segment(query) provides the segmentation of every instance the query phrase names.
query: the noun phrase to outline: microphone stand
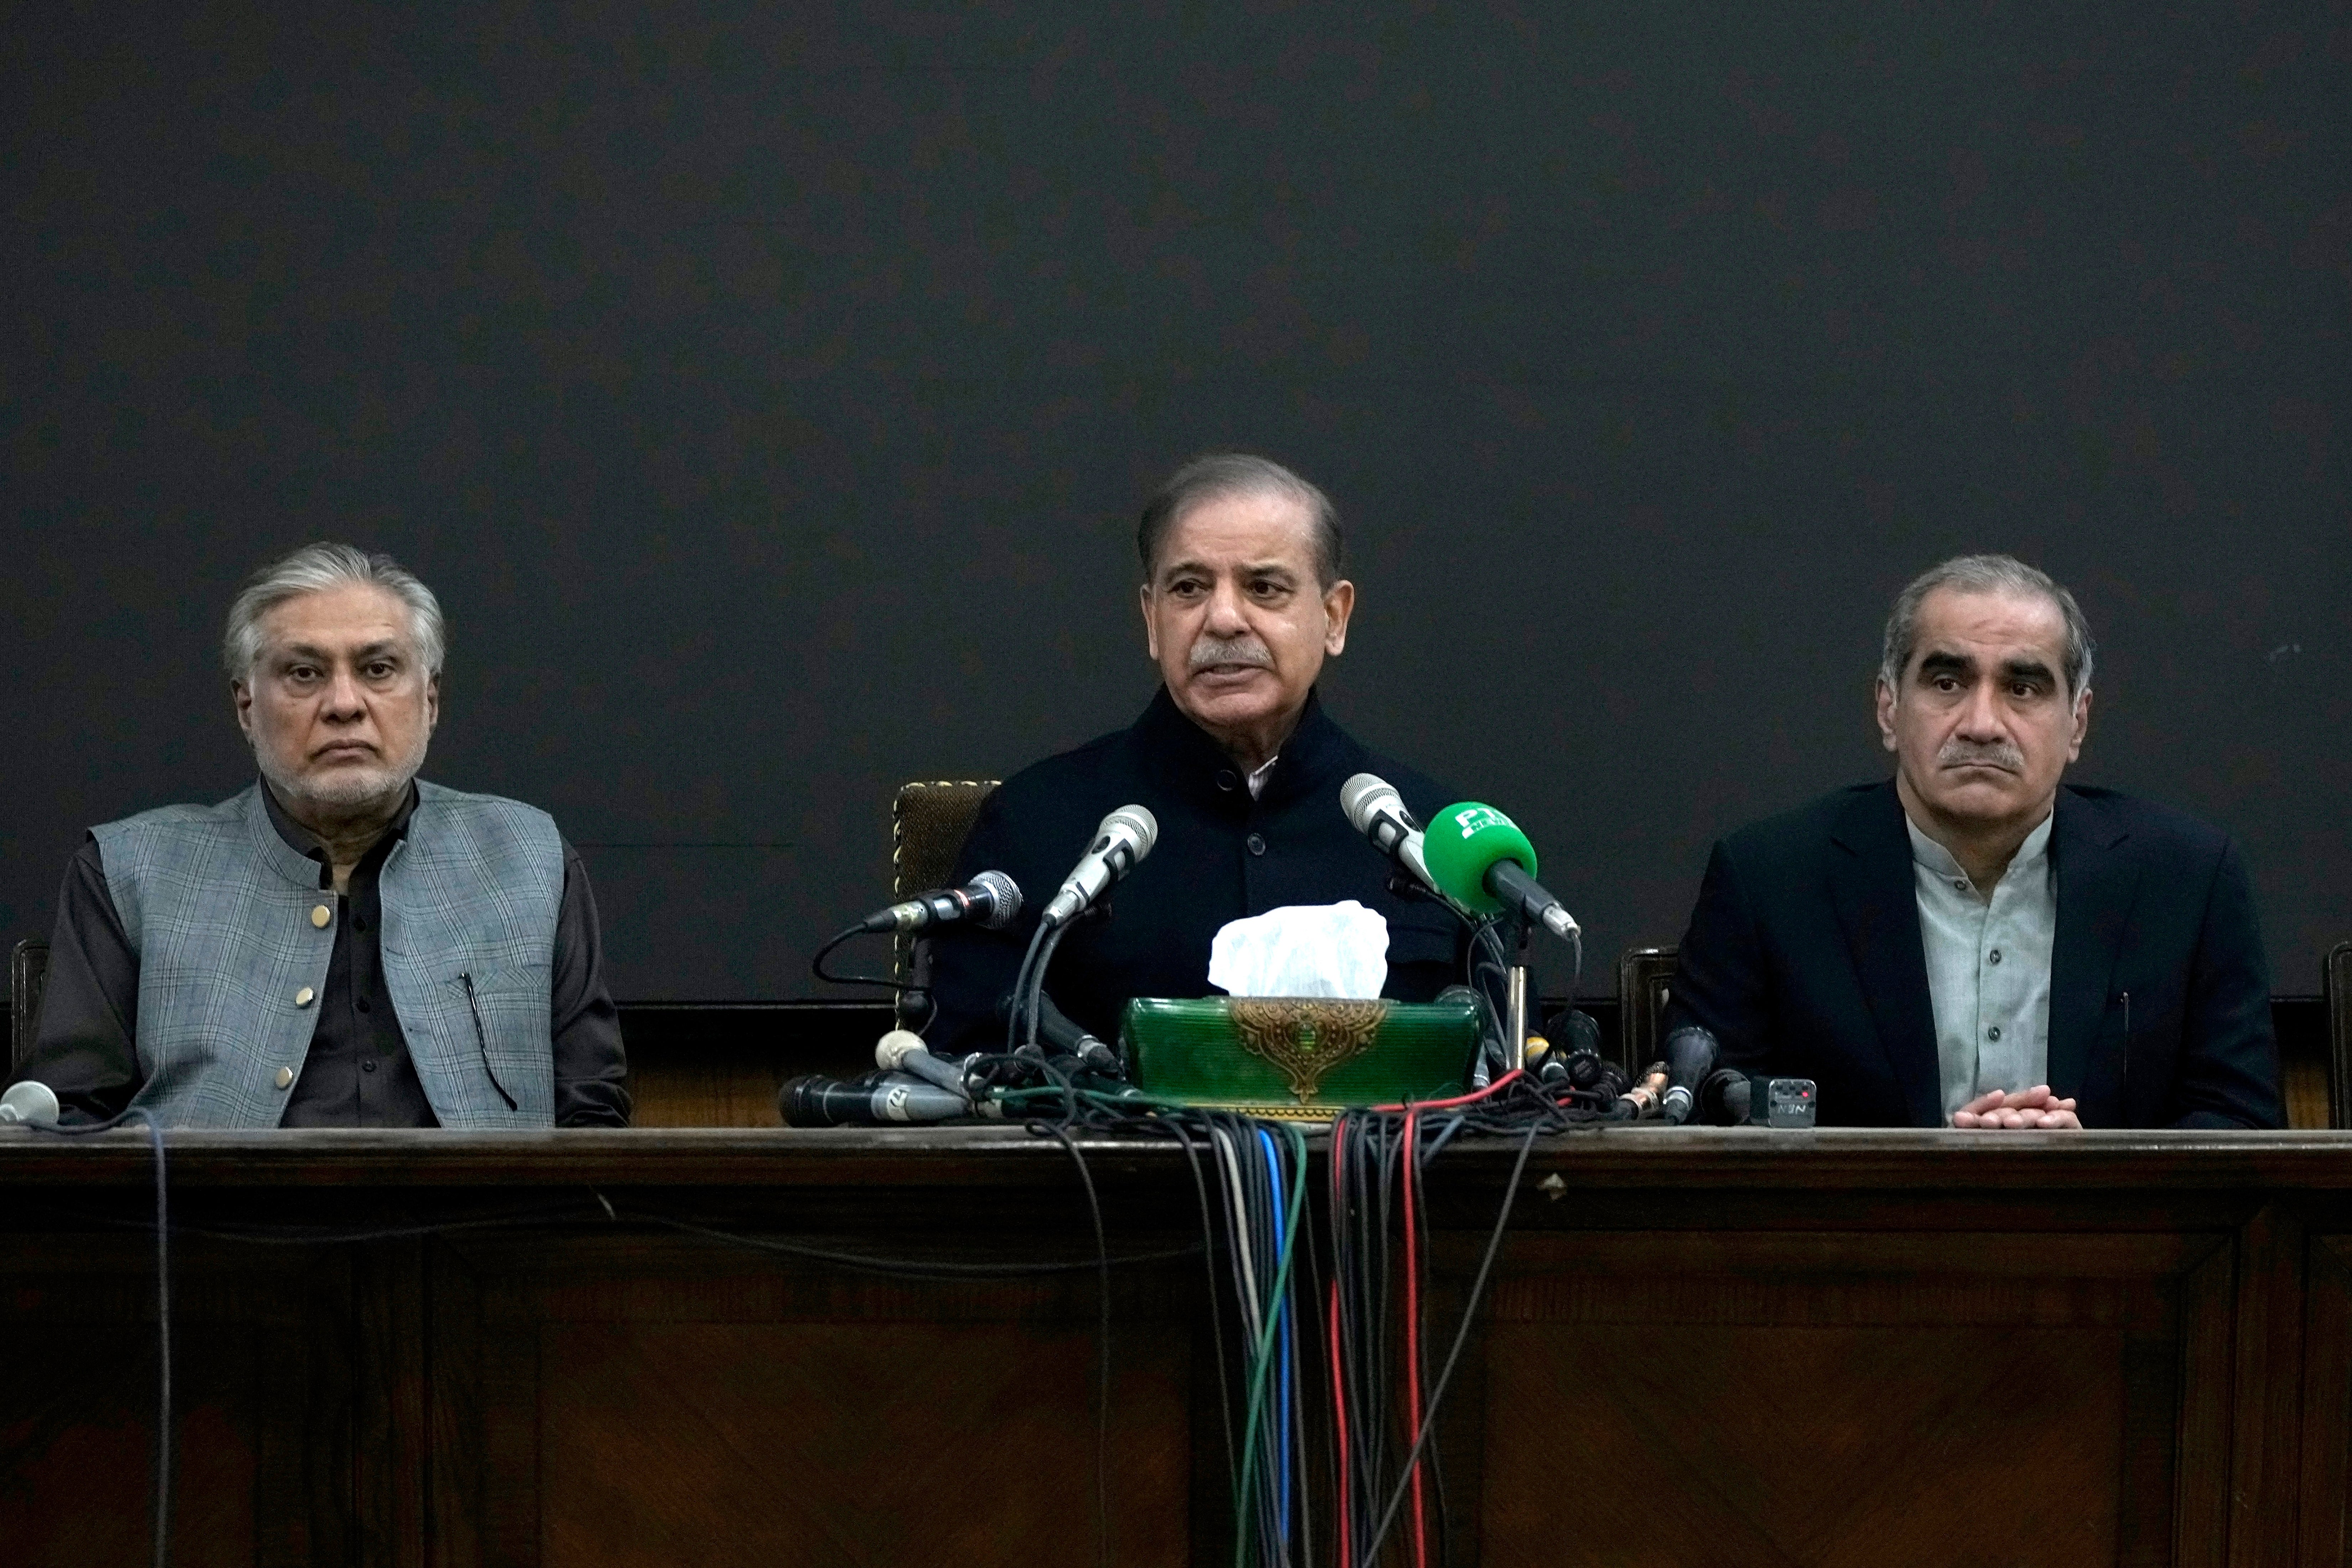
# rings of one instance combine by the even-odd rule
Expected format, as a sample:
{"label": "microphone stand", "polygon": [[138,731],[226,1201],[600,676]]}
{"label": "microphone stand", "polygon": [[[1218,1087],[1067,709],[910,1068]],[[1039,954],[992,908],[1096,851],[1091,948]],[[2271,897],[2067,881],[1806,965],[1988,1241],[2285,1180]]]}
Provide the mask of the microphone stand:
{"label": "microphone stand", "polygon": [[1527,960],[1531,935],[1528,921],[1521,919],[1515,921],[1518,938],[1515,962],[1508,967],[1505,1025],[1507,1051],[1509,1066],[1524,1068],[1527,1059],[1528,971]]}

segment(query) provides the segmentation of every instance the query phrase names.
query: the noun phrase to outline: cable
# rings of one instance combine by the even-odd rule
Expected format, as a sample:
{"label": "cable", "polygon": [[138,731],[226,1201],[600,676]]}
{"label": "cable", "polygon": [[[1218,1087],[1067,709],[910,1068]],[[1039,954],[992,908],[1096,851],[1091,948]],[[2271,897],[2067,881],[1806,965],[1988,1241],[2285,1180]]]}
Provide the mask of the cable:
{"label": "cable", "polygon": [[1013,1005],[1007,1010],[1005,1056],[1017,1057],[1023,1043],[1021,1029],[1024,1006],[1032,971],[1035,965],[1040,949],[1049,933],[1041,921],[1032,936],[1010,994]]}
{"label": "cable", "polygon": [[851,940],[866,933],[863,925],[856,925],[845,929],[825,942],[816,952],[811,960],[811,972],[819,980],[836,984],[866,984],[883,986],[896,991],[907,989],[908,984],[892,976],[835,973],[824,967],[824,961],[830,953]]}
{"label": "cable", "polygon": [[[1426,1442],[1480,1303],[1490,1270],[1498,1254],[1516,1196],[1537,1136],[1545,1129],[1543,1121],[1531,1121],[1528,1126],[1487,1245],[1464,1305],[1461,1320],[1445,1362],[1433,1391],[1428,1411],[1420,1423],[1406,1461],[1409,1474]],[[1406,1489],[1401,1484],[1386,1507],[1362,1559],[1367,1564],[1377,1563],[1380,1546],[1403,1501]]]}
{"label": "cable", "polygon": [[[1420,1275],[1417,1247],[1417,1184],[1414,1181],[1418,1111],[1409,1107],[1404,1113],[1403,1223],[1406,1287],[1405,1346],[1408,1394],[1407,1417],[1409,1427],[1417,1430],[1423,1422],[1423,1395],[1420,1338]],[[1408,1456],[1407,1468],[1413,1505],[1413,1552],[1416,1568],[1426,1568],[1425,1508],[1422,1475],[1417,1460],[1417,1453]]]}
{"label": "cable", "polygon": [[1077,1143],[1059,1126],[1044,1122],[1045,1130],[1056,1138],[1076,1163],[1087,1198],[1097,1243],[1098,1269],[1098,1390],[1096,1455],[1096,1523],[1099,1562],[1108,1568],[1111,1561],[1108,1475],[1108,1446],[1111,1394],[1111,1307],[1109,1258],[1102,1214],[1094,1183]]}

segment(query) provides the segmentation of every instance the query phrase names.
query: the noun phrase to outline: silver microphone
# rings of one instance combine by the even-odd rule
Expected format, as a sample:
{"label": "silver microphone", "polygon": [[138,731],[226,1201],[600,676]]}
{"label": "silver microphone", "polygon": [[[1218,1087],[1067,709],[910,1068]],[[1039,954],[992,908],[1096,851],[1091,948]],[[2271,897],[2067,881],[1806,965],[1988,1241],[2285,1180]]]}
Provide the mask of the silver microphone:
{"label": "silver microphone", "polygon": [[53,1128],[58,1124],[60,1107],[58,1098],[48,1086],[37,1080],[26,1079],[10,1086],[0,1096],[0,1124],[20,1124]]}
{"label": "silver microphone", "polygon": [[1040,924],[1050,931],[1076,919],[1151,851],[1159,828],[1154,816],[1141,805],[1127,805],[1104,817],[1091,844],[1043,912]]}
{"label": "silver microphone", "polygon": [[1400,864],[1431,892],[1444,896],[1429,874],[1423,849],[1423,833],[1406,807],[1395,788],[1379,776],[1364,773],[1350,776],[1342,785],[1340,795],[1341,809],[1351,825],[1382,852]]}
{"label": "silver microphone", "polygon": [[1024,902],[1019,888],[1008,875],[992,869],[981,871],[965,887],[928,892],[887,907],[864,919],[860,927],[869,932],[908,931],[940,923],[967,921],[989,930],[1003,929],[1016,917]]}

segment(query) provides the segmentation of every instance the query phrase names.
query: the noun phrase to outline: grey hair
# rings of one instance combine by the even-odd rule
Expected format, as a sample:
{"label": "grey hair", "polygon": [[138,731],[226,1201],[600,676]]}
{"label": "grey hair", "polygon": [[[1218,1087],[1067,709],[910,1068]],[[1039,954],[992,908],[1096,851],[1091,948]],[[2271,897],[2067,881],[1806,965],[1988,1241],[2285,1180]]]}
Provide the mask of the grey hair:
{"label": "grey hair", "polygon": [[1147,584],[1156,571],[1158,551],[1166,534],[1185,511],[1208,500],[1272,492],[1295,500],[1308,510],[1313,524],[1318,584],[1327,589],[1339,578],[1344,542],[1337,509],[1322,490],[1282,465],[1262,457],[1238,452],[1219,452],[1198,457],[1186,463],[1166,480],[1143,508],[1137,533],[1138,550]]}
{"label": "grey hair", "polygon": [[2095,651],[2086,620],[2074,595],[2043,572],[2005,553],[1958,556],[1934,566],[1913,580],[1897,596],[1885,626],[1879,679],[1899,696],[1901,681],[1916,647],[1917,614],[1923,603],[1935,591],[1949,588],[1958,592],[2009,594],[2042,598],[2058,607],[2064,624],[2063,674],[2070,702],[2090,689]]}
{"label": "grey hair", "polygon": [[386,553],[364,552],[348,543],[321,542],[306,545],[257,569],[247,581],[230,608],[223,642],[223,663],[232,681],[246,682],[262,648],[261,619],[273,608],[297,596],[355,583],[374,585],[393,594],[406,607],[418,658],[429,678],[441,674],[446,648],[446,622],[432,590]]}

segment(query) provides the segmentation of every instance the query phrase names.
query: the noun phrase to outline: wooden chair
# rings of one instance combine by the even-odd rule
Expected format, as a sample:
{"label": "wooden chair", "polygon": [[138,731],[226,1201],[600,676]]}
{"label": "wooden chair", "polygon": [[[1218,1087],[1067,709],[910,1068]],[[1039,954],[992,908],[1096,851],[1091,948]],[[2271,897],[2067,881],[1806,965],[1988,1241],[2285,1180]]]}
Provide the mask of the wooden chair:
{"label": "wooden chair", "polygon": [[[949,884],[962,847],[983,802],[998,784],[996,780],[909,781],[897,790],[891,805],[893,886],[894,900]],[[894,938],[893,973],[898,981],[915,989],[900,993],[901,1022],[919,1022],[928,1010],[929,943],[907,932]],[[1024,900],[1034,890],[1024,889]]]}
{"label": "wooden chair", "polygon": [[2337,943],[2325,957],[2323,971],[2327,1026],[2329,1126],[2338,1130],[2352,1129],[2352,940]]}
{"label": "wooden chair", "polygon": [[11,1075],[29,1052],[37,1035],[50,945],[43,939],[29,938],[19,941],[12,949],[10,967],[10,1064]]}
{"label": "wooden chair", "polygon": [[1630,1076],[1638,1073],[1657,1058],[1661,1038],[1661,1022],[1677,969],[1676,947],[1630,947],[1618,962],[1617,983],[1619,1004],[1619,1063]]}

